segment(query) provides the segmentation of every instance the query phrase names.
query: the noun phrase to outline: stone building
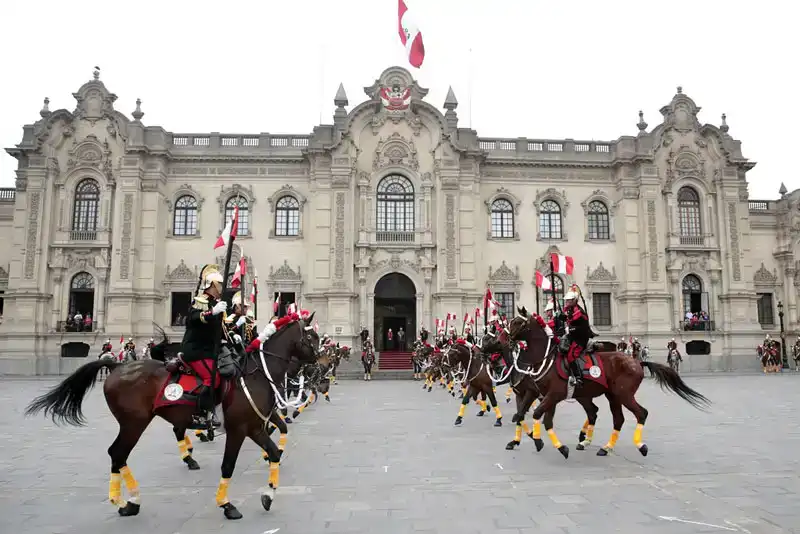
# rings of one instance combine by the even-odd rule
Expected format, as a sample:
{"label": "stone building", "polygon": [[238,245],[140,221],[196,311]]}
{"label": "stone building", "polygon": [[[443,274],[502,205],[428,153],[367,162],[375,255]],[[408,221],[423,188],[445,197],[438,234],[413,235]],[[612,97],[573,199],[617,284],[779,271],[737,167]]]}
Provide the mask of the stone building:
{"label": "stone building", "polygon": [[[388,330],[403,327],[410,341],[421,323],[431,328],[436,317],[475,311],[487,284],[510,315],[516,305],[544,306],[545,296],[535,287],[535,271],[547,272],[550,251],[575,257],[575,273],[556,279],[556,294],[574,282],[582,286],[594,327],[606,339],[635,336],[652,347],[655,359],[664,359],[667,340],[676,337],[690,369],[725,370],[757,366],[753,350],[767,331],[777,335],[779,300],[787,331],[798,331],[800,190],[773,201],[748,200],[746,174],[752,167],[723,119],[720,127],[699,122],[699,107],[680,89],[660,111],[659,124],[650,129],[641,112],[636,130],[613,141],[481,138],[475,130],[459,127],[458,102],[451,88],[440,111],[406,69],[392,66],[365,89],[366,99],[352,108],[342,85],[334,97],[333,124],[315,126],[311,134],[285,135],[268,134],[172,133],[159,126],[146,126],[139,101],[130,118],[114,108],[116,98],[97,73],[75,93],[76,109],[51,111],[47,99],[37,121],[23,127],[22,142],[6,151],[19,161],[15,190],[0,191],[0,270],[5,318],[0,328],[0,373],[60,374],[95,356],[105,338],[133,337],[141,346],[161,324],[174,342],[183,334],[181,323],[202,264],[223,259],[212,246],[234,204],[240,207],[241,231],[233,255],[249,259],[248,284],[258,269],[262,320],[279,292],[282,306],[294,300],[316,311],[321,330],[352,346],[362,325],[368,326],[382,349]],[[66,325],[68,315],[92,315],[92,325]]]}

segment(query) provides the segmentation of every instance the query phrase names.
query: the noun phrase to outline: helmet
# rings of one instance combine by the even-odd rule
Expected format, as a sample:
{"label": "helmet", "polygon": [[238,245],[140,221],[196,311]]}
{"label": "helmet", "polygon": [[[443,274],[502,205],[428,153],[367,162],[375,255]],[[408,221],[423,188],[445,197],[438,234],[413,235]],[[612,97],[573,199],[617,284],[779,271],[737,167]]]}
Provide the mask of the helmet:
{"label": "helmet", "polygon": [[129,342],[133,342],[133,338],[132,337],[128,339]]}
{"label": "helmet", "polygon": [[767,333],[765,337],[765,339],[769,339],[771,338],[769,333]]}
{"label": "helmet", "polygon": [[106,344],[110,344],[111,342],[110,338],[107,338],[105,342]]}
{"label": "helmet", "polygon": [[550,298],[545,308],[545,312],[554,310],[554,300]]}
{"label": "helmet", "polygon": [[624,337],[625,336],[621,337],[621,341],[623,341],[624,343],[625,339]]}
{"label": "helmet", "polygon": [[638,337],[634,337],[634,342],[638,342]]}
{"label": "helmet", "polygon": [[671,340],[672,341],[674,342],[675,340],[674,336]]}
{"label": "helmet", "polygon": [[232,303],[234,306],[237,305],[241,305],[242,303],[242,296],[241,291],[237,291],[233,296],[232,299]]}
{"label": "helmet", "polygon": [[215,264],[206,264],[201,271],[198,287],[198,291],[208,289],[214,283],[223,284],[223,277],[219,270],[219,267]]}
{"label": "helmet", "polygon": [[247,317],[254,318],[254,310],[251,308],[247,310],[246,315]]}
{"label": "helmet", "polygon": [[149,340],[150,342],[154,342],[154,338],[151,337]]}
{"label": "helmet", "polygon": [[580,290],[576,284],[573,284],[564,296],[564,300],[576,300],[580,295]]}

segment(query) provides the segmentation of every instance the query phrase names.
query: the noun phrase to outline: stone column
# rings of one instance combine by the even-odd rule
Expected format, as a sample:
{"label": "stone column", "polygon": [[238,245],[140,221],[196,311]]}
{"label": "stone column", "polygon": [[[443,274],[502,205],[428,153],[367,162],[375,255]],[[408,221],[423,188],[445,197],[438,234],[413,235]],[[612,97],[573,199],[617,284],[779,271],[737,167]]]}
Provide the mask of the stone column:
{"label": "stone column", "polygon": [[425,293],[423,316],[423,320],[426,328],[433,329],[435,325],[432,325],[432,317],[433,295],[432,288],[433,268],[425,268],[423,272],[424,273]]}
{"label": "stone column", "polygon": [[366,268],[358,268],[359,282],[359,318],[360,326],[365,326],[371,329],[368,325],[367,293],[366,278]]}
{"label": "stone column", "polygon": [[[416,310],[415,317],[417,322],[414,326],[414,330],[418,335],[419,325],[424,317],[425,299],[425,292],[418,292],[415,294],[416,300]],[[409,343],[413,342],[413,340],[408,340]]]}
{"label": "stone column", "polygon": [[709,297],[711,301],[711,319],[714,323],[714,327],[718,331],[722,328],[718,318],[719,309],[718,304],[718,296],[720,292],[720,273],[717,271],[710,271],[711,289]]}
{"label": "stone column", "polygon": [[64,269],[57,267],[53,268],[53,307],[51,320],[53,329],[56,329],[60,320],[62,320],[62,308],[65,299],[63,277]]}
{"label": "stone column", "polygon": [[681,323],[683,320],[683,304],[682,306],[679,278],[679,273],[676,271],[670,271],[669,275],[672,292],[673,307],[671,321],[672,326],[670,330],[674,330],[676,327],[681,329]]}
{"label": "stone column", "polygon": [[94,315],[94,329],[98,332],[105,329],[106,301],[106,291],[108,274],[108,270],[103,270],[99,273],[96,285],[96,303]]}

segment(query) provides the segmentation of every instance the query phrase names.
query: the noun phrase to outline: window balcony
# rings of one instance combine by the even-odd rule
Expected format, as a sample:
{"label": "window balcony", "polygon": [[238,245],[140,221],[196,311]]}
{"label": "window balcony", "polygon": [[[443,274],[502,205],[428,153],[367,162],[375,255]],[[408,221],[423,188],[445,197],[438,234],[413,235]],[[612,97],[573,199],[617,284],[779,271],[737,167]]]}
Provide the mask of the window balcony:
{"label": "window balcony", "polygon": [[685,332],[694,332],[715,331],[715,322],[709,318],[696,317],[689,319],[684,316],[686,315],[680,315],[678,321],[679,329]]}
{"label": "window balcony", "polygon": [[415,232],[382,231],[376,231],[375,236],[376,242],[386,244],[398,244],[415,243]]}
{"label": "window balcony", "polygon": [[705,246],[706,242],[706,236],[700,235],[679,235],[679,241],[681,245],[696,246],[700,247]]}
{"label": "window balcony", "polygon": [[71,241],[97,241],[97,231],[81,230],[74,230],[70,232],[70,237],[69,237]]}

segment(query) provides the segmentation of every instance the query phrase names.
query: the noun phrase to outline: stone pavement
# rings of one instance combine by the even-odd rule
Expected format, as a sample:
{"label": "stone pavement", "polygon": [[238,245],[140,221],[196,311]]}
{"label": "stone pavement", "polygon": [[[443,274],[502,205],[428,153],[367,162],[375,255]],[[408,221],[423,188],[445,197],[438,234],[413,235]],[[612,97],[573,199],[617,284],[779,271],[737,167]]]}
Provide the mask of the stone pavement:
{"label": "stone pavement", "polygon": [[556,430],[573,451],[566,462],[549,444],[538,454],[529,439],[513,453],[503,449],[513,435],[510,405],[502,404],[507,420],[504,428],[492,428],[493,418],[476,419],[471,405],[463,427],[452,427],[459,405],[442,390],[423,393],[418,382],[343,382],[331,388],[332,403],[319,402],[290,427],[289,445],[281,475],[282,485],[271,513],[260,508],[259,490],[267,481],[267,470],[255,445],[245,444],[229,493],[245,517],[237,522],[226,521],[213,505],[224,438],[209,444],[195,443],[195,457],[204,469],[192,473],[183,466],[169,426],[159,419],[150,427],[128,461],[142,488],[142,511],[138,517],[120,518],[107,500],[109,461],[106,450],[117,432],[100,391],[92,391],[85,404],[89,422],[86,428],[59,428],[43,418],[23,419],[22,412],[28,401],[56,383],[53,379],[4,381],[0,390],[2,404],[0,449],[0,533],[163,534],[202,534],[207,532],[301,534],[362,532],[471,534],[476,533],[693,533],[698,532],[800,533],[798,454],[800,450],[800,416],[795,408],[800,398],[800,376],[715,376],[686,378],[689,384],[715,401],[712,413],[705,415],[646,381],[638,398],[651,412],[644,434],[651,453],[643,459],[631,443],[634,421],[629,413],[615,454],[603,459],[594,454],[608,438],[611,420],[605,399],[597,399],[601,409],[594,446],[582,453],[573,449],[583,416],[577,404],[562,404],[556,419]]}

